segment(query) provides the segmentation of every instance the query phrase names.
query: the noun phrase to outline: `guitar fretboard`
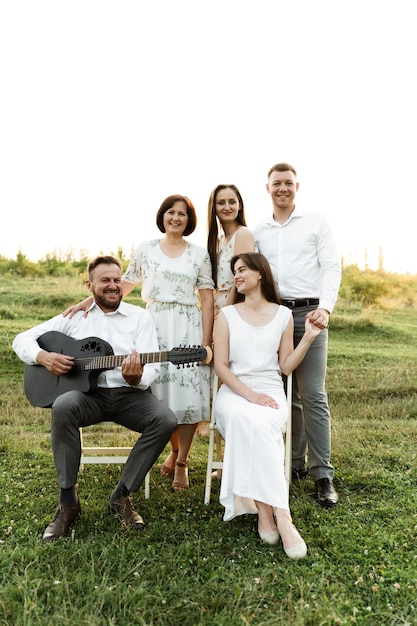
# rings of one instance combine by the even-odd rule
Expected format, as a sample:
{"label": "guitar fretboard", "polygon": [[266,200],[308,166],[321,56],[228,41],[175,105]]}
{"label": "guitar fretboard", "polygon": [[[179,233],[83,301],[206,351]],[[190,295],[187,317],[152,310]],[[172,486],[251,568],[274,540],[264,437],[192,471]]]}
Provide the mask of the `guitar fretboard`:
{"label": "guitar fretboard", "polygon": [[[85,371],[99,369],[110,369],[121,366],[123,361],[128,355],[104,355],[102,356],[87,358],[76,358],[74,365],[77,369]],[[151,363],[164,362],[168,360],[168,352],[153,352],[149,353],[141,353],[140,358],[142,364]]]}

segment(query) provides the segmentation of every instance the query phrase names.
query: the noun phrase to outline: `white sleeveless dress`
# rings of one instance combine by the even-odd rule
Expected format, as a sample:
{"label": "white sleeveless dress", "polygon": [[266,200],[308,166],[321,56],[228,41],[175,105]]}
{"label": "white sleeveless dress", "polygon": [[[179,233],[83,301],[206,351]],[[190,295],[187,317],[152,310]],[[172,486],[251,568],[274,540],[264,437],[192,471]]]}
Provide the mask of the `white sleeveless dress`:
{"label": "white sleeveless dress", "polygon": [[273,320],[265,326],[257,327],[250,325],[243,320],[234,306],[227,306],[222,309],[229,324],[229,346],[230,370],[248,387],[274,397],[279,405],[279,410],[251,403],[223,384],[216,397],[213,409],[218,429],[225,440],[225,445],[220,496],[220,502],[225,508],[224,521],[228,521],[239,515],[257,512],[254,499],[289,511],[288,492],[284,471],[284,447],[282,429],[288,418],[287,403],[282,379],[280,374],[277,353],[282,335],[289,322],[291,311],[286,307],[280,306]]}

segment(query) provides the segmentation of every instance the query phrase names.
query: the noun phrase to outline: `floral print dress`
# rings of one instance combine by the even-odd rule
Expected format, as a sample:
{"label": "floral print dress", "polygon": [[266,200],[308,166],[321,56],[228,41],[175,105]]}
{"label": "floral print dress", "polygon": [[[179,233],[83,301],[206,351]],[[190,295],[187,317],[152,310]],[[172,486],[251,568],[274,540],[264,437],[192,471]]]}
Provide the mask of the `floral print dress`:
{"label": "floral print dress", "polygon": [[[164,351],[180,346],[192,346],[201,345],[203,332],[201,310],[199,306],[197,289],[214,289],[214,284],[211,277],[211,264],[207,250],[189,242],[182,256],[174,258],[166,256],[161,249],[159,239],[142,242],[137,248],[123,277],[125,281],[136,284],[140,283],[142,287],[142,297],[155,322],[160,350]],[[175,413],[179,424],[189,424],[210,419],[210,367],[193,365],[179,368],[171,363],[161,363],[160,372],[152,386],[153,393]]]}
{"label": "floral print dress", "polygon": [[238,231],[237,230],[226,244],[224,235],[220,237],[218,245],[219,247],[217,277],[217,289],[215,298],[216,310],[216,317],[219,310],[225,306],[228,296],[233,284],[233,274],[231,270],[230,263],[234,255],[234,250],[236,235]]}
{"label": "floral print dress", "polygon": [[[226,241],[224,234],[219,237],[218,242],[218,256],[217,279],[217,288],[215,296],[215,317],[217,317],[218,311],[226,305],[229,294],[234,282],[234,279],[230,264],[232,259],[235,254],[235,243],[237,234],[240,229],[238,228],[232,236],[230,240]],[[257,244],[255,244],[253,252],[258,252]]]}

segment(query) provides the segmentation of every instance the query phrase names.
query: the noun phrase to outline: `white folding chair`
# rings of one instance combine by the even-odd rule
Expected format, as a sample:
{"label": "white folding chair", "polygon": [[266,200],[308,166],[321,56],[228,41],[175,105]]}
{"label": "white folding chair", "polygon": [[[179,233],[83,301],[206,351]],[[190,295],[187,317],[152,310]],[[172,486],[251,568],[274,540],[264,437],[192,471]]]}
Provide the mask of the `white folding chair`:
{"label": "white folding chair", "polygon": [[[111,447],[99,446],[84,446],[82,428],[80,428],[81,450],[80,471],[84,470],[84,465],[89,464],[121,464],[125,463],[132,449],[132,446],[115,446]],[[148,472],[145,478],[144,488],[145,492],[145,498],[149,500],[150,492],[150,473]],[[109,422],[103,422],[100,424],[109,424]]]}
{"label": "white folding chair", "polygon": [[[204,500],[204,504],[209,504],[211,495],[212,471],[216,470],[220,473],[223,467],[222,438],[216,427],[215,417],[212,409],[211,414],[209,436],[208,456]],[[292,373],[287,377],[286,386],[286,394],[288,410],[288,419],[283,429],[285,444],[284,470],[287,481],[288,489],[291,482],[292,460],[291,442],[292,428]],[[214,374],[213,381],[212,400],[213,404],[219,388],[218,376]]]}
{"label": "white folding chair", "polygon": [[288,489],[291,483],[292,475],[292,372],[286,378],[286,393],[288,412],[288,416],[287,421],[283,430],[283,434],[285,435],[285,445],[284,470],[287,481]]}
{"label": "white folding chair", "polygon": [[[208,504],[210,500],[212,476],[213,470],[217,470],[219,479],[221,476],[221,472],[223,465],[222,438],[216,427],[215,418],[213,412],[213,405],[218,391],[219,385],[218,376],[214,373],[212,388],[212,402],[211,417],[209,427],[209,435],[208,458],[207,464],[205,488],[204,503]],[[216,450],[216,460],[213,459],[214,451],[214,447]]]}

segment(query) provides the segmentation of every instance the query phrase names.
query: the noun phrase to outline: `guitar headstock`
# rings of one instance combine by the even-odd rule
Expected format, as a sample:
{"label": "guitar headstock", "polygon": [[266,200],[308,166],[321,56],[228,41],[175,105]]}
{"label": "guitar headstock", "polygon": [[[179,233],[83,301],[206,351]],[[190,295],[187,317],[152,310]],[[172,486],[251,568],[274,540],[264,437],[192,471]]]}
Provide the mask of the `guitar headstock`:
{"label": "guitar headstock", "polygon": [[193,363],[197,365],[202,364],[209,364],[212,359],[212,351],[208,346],[204,348],[200,346],[184,347],[179,346],[174,348],[168,352],[168,360],[179,367],[182,365],[189,365]]}

